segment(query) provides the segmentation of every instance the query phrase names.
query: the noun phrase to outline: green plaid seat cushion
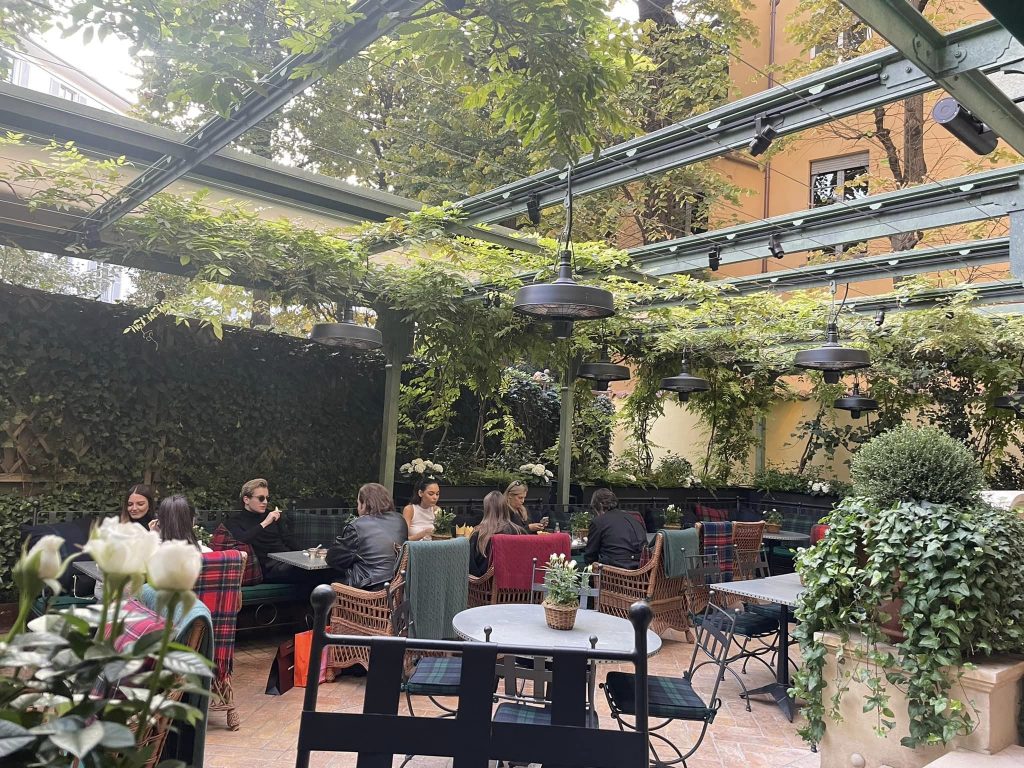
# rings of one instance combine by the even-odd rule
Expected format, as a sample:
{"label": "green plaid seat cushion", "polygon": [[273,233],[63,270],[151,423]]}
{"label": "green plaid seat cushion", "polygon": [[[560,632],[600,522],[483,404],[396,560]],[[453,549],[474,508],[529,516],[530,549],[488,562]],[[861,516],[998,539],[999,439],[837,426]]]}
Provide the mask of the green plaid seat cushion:
{"label": "green plaid seat cushion", "polygon": [[452,696],[457,695],[461,676],[461,658],[451,657],[424,657],[419,660],[413,673],[406,684],[406,689],[410,694],[419,695],[425,695]]}
{"label": "green plaid seat cushion", "polygon": [[[648,683],[649,715],[653,717],[712,722],[718,709],[708,707],[698,693],[694,691],[689,681],[679,677],[649,676]],[[635,674],[613,671],[608,673],[605,685],[605,689],[619,711],[629,715],[635,714]]]}
{"label": "green plaid seat cushion", "polygon": [[[735,621],[735,635],[743,637],[757,637],[771,635],[779,630],[779,618],[753,611],[734,611]],[[694,616],[695,623],[699,625],[703,620],[703,615]]]}
{"label": "green plaid seat cushion", "polygon": [[[551,725],[551,711],[549,706],[541,707],[505,702],[500,704],[495,711],[493,722],[527,725],[539,725],[546,726]],[[590,711],[587,717],[587,728],[598,728],[596,712]]]}
{"label": "green plaid seat cushion", "polygon": [[[745,611],[756,613],[773,619],[777,624],[781,619],[781,612],[782,606],[775,604],[766,604],[744,603]],[[790,612],[790,620],[793,620],[792,612]]]}

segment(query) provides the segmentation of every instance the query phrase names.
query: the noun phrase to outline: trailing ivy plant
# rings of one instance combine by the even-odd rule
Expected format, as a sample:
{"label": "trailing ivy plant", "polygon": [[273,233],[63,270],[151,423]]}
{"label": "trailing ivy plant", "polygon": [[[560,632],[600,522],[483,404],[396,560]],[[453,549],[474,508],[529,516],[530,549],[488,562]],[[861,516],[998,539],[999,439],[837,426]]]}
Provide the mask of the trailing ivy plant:
{"label": "trailing ivy plant", "polygon": [[[823,541],[798,555],[796,566],[805,587],[795,611],[799,622],[793,634],[800,644],[803,665],[794,678],[795,694],[808,702],[801,734],[813,744],[821,740],[828,719],[838,720],[840,703],[855,681],[867,687],[862,711],[875,714],[877,734],[884,735],[905,720],[908,733],[900,742],[907,747],[950,742],[976,725],[969,703],[950,693],[972,658],[1024,648],[1024,519],[1013,511],[995,509],[977,500],[982,477],[968,450],[938,430],[903,427],[877,438],[862,449],[865,458],[854,463],[854,487],[867,495],[847,497],[825,520],[831,527]],[[827,649],[820,635],[823,631],[839,635],[834,677],[825,677]],[[907,697],[907,713],[898,717],[891,704],[893,687]],[[885,629],[904,632],[906,638],[888,646]],[[894,478],[901,497],[891,495],[885,481]],[[929,495],[950,503],[931,503]]]}

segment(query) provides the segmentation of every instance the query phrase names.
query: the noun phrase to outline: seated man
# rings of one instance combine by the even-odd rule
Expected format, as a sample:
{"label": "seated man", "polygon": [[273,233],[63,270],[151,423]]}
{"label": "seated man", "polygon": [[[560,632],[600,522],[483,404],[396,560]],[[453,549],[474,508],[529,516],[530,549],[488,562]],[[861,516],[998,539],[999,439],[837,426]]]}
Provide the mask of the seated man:
{"label": "seated man", "polygon": [[310,580],[308,572],[269,558],[271,552],[293,551],[299,548],[292,538],[286,521],[282,519],[282,512],[277,508],[268,512],[269,492],[267,481],[261,477],[247,482],[242,486],[240,496],[243,509],[228,520],[226,525],[232,536],[240,542],[250,545],[259,561],[265,582],[278,582],[301,583]]}
{"label": "seated man", "polygon": [[377,590],[393,578],[399,549],[408,540],[408,526],[403,516],[396,511],[391,495],[383,485],[368,482],[359,489],[357,500],[358,517],[347,525],[327,552],[326,563],[338,576],[341,582],[356,588],[371,591]]}

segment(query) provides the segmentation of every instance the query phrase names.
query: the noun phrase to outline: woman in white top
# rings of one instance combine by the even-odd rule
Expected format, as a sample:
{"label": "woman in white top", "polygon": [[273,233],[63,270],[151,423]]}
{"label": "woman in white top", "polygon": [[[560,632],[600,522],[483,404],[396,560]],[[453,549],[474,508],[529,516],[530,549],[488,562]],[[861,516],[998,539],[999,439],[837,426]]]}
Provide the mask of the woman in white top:
{"label": "woman in white top", "polygon": [[408,526],[408,541],[430,540],[434,530],[434,518],[440,494],[439,484],[433,477],[425,477],[416,484],[410,503],[405,506],[402,513]]}

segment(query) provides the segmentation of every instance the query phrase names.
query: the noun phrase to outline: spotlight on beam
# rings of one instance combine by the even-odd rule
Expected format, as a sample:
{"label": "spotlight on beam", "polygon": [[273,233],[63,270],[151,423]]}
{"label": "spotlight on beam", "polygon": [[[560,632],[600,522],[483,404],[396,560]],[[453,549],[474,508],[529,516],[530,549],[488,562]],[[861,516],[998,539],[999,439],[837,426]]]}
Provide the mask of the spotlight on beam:
{"label": "spotlight on beam", "polygon": [[766,115],[762,114],[755,117],[755,135],[748,145],[748,149],[752,157],[763,154],[771,145],[774,139],[778,135],[776,129],[769,123]]}
{"label": "spotlight on beam", "polygon": [[532,225],[537,226],[541,223],[541,214],[539,193],[533,192],[528,197],[526,203],[528,219]]}
{"label": "spotlight on beam", "polygon": [[777,259],[781,259],[785,256],[785,252],[782,246],[780,235],[777,233],[772,233],[769,240],[768,248],[772,256]]}
{"label": "spotlight on beam", "polygon": [[711,271],[718,271],[721,265],[721,249],[718,247],[708,253],[709,267]]}
{"label": "spotlight on beam", "polygon": [[938,101],[933,108],[932,117],[935,122],[943,127],[975,153],[979,155],[987,155],[995,150],[999,138],[992,129],[987,126],[951,97],[947,97]]}
{"label": "spotlight on beam", "polygon": [[884,307],[883,309],[879,309],[874,318],[874,323],[877,327],[881,327],[884,323],[886,318],[886,313]]}

